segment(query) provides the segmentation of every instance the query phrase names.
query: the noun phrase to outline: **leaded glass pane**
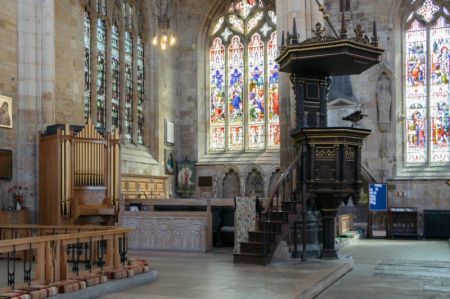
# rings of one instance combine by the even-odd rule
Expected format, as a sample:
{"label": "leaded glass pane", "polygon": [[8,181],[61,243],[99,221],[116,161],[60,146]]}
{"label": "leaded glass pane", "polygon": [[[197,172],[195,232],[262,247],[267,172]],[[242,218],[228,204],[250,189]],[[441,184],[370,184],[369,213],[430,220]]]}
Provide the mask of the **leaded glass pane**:
{"label": "leaded glass pane", "polygon": [[243,33],[244,31],[244,25],[243,21],[239,17],[235,15],[231,15],[229,18],[229,21],[232,28],[240,33]]}
{"label": "leaded glass pane", "polygon": [[264,6],[262,1],[260,0],[242,0],[232,4],[229,11],[237,13],[243,18],[246,19],[250,14],[253,8],[263,8]]}
{"label": "leaded glass pane", "polygon": [[119,44],[120,40],[118,28],[115,24],[112,27],[111,54],[112,62],[111,60],[112,82],[112,97],[111,101],[112,107],[112,129],[120,128],[119,116],[120,114],[120,78],[119,74],[120,66],[120,57]]}
{"label": "leaded glass pane", "polygon": [[213,34],[217,33],[218,31],[221,27],[224,22],[224,17],[222,17],[217,21],[216,25],[215,25],[213,30],[212,33]]}
{"label": "leaded glass pane", "polygon": [[248,89],[249,93],[248,97],[249,131],[249,149],[264,149],[265,145],[265,102],[264,59],[264,45],[259,34],[255,33],[252,37],[248,49],[248,80],[249,84]]}
{"label": "leaded glass pane", "polygon": [[422,163],[427,161],[426,148],[427,150],[427,119],[426,115],[427,111],[427,87],[426,68],[427,60],[426,29],[418,21],[414,21],[406,34],[406,65],[407,81],[405,93],[406,93],[406,128],[407,134],[406,161],[412,163]]}
{"label": "leaded glass pane", "polygon": [[228,104],[229,126],[229,150],[242,150],[244,145],[243,110],[243,98],[244,76],[244,47],[239,37],[235,36],[231,39],[231,44],[228,49]]}
{"label": "leaded glass pane", "polygon": [[84,118],[86,122],[90,116],[90,110],[91,112],[90,106],[91,100],[90,102],[91,84],[91,61],[90,63],[91,55],[90,53],[91,49],[91,45],[90,41],[91,35],[90,16],[88,12],[85,11],[84,16]]}
{"label": "leaded glass pane", "polygon": [[133,136],[133,45],[132,34],[126,30],[125,35],[125,53],[124,57],[125,63],[125,87],[126,91],[125,98],[125,109],[124,113],[125,123],[125,128],[124,132],[126,141],[131,143]]}
{"label": "leaded glass pane", "polygon": [[105,127],[106,123],[105,122],[106,118],[105,99],[106,72],[105,71],[106,67],[105,63],[106,51],[106,27],[104,19],[99,18],[97,21],[97,127]]}
{"label": "leaded glass pane", "polygon": [[144,126],[144,46],[142,38],[138,36],[137,45],[137,93],[138,91],[137,98],[137,121],[138,125],[137,130],[137,138],[139,144],[144,144],[143,138]]}
{"label": "leaded glass pane", "polygon": [[216,38],[213,43],[210,49],[210,142],[209,147],[211,151],[221,151],[225,150],[225,48],[220,38]]}
{"label": "leaded glass pane", "polygon": [[271,20],[274,25],[278,24],[277,23],[277,18],[275,12],[271,11],[268,12],[268,13]]}
{"label": "leaded glass pane", "polygon": [[430,31],[431,70],[430,77],[430,91],[431,135],[431,162],[450,162],[450,149],[449,145],[450,133],[450,115],[449,111],[450,99],[449,95],[450,87],[449,81],[450,57],[450,25],[441,17]]}
{"label": "leaded glass pane", "polygon": [[255,15],[251,17],[247,23],[247,33],[251,32],[258,24],[262,19],[264,15],[265,14],[261,11],[260,11],[255,14]]}
{"label": "leaded glass pane", "polygon": [[272,32],[270,40],[267,47],[268,49],[268,67],[267,71],[268,73],[267,77],[269,81],[268,94],[268,104],[269,134],[268,147],[272,149],[279,149],[280,145],[280,132],[279,121],[280,117],[279,110],[279,67],[275,60],[278,55],[277,46],[277,36],[276,32]]}

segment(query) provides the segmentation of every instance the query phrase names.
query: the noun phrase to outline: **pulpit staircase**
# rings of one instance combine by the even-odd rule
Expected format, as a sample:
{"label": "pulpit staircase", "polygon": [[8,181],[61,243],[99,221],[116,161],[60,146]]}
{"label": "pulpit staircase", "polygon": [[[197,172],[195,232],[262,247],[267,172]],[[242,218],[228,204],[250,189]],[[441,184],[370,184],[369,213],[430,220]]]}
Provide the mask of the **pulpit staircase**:
{"label": "pulpit staircase", "polygon": [[262,211],[262,205],[257,198],[256,204],[257,216],[256,230],[248,232],[248,241],[244,242],[240,242],[240,252],[233,254],[235,264],[247,264],[266,265],[270,263],[276,249],[279,244],[289,233],[290,228],[298,217],[302,210],[301,205],[298,201],[298,197],[295,191],[296,187],[295,177],[294,175],[298,168],[300,155],[294,159],[290,165],[280,176],[274,189],[270,194],[268,202]]}

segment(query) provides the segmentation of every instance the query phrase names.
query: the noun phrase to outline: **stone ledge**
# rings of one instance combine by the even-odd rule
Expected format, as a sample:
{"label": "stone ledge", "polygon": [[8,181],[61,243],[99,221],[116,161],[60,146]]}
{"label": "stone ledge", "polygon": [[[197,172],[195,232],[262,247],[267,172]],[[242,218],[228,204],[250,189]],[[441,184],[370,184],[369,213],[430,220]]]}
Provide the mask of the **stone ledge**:
{"label": "stone ledge", "polygon": [[127,278],[116,280],[111,280],[106,283],[90,287],[77,291],[69,293],[63,294],[58,295],[51,298],[60,299],[71,299],[75,298],[80,299],[85,299],[96,298],[104,296],[110,293],[118,292],[123,291],[127,289],[154,282],[158,279],[158,275],[157,271],[151,271],[149,272],[140,274]]}

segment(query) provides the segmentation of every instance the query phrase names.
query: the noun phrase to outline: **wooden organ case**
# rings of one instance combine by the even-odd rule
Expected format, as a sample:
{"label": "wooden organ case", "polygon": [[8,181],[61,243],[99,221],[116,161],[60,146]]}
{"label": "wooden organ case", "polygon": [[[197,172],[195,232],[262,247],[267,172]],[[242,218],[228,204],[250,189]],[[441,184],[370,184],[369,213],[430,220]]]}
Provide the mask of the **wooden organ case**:
{"label": "wooden organ case", "polygon": [[89,120],[85,127],[56,125],[48,127],[45,134],[41,135],[40,144],[39,171],[40,175],[39,190],[40,199],[39,208],[39,223],[56,225],[93,223],[98,224],[111,224],[117,221],[119,209],[120,185],[120,137],[117,131],[103,134],[99,133]]}

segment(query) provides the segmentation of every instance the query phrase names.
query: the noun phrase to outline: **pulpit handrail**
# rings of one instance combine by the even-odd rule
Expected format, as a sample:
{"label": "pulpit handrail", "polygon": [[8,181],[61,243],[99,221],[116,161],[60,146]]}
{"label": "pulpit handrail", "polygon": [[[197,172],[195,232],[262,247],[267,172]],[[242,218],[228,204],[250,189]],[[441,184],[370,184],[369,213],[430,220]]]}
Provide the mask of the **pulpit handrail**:
{"label": "pulpit handrail", "polygon": [[296,157],[291,163],[288,167],[288,168],[283,171],[280,176],[276,183],[275,187],[271,193],[269,193],[269,201],[265,208],[263,213],[268,213],[273,205],[274,200],[277,194],[279,194],[279,190],[282,185],[283,182],[287,180],[293,171],[295,167],[296,165],[297,167],[301,154],[300,152]]}

